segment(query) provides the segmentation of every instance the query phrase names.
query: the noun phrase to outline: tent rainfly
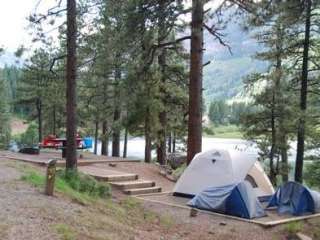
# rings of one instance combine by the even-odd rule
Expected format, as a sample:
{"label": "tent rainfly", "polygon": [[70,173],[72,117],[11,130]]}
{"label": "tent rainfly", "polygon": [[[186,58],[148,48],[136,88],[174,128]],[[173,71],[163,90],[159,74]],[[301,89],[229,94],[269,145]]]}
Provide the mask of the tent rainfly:
{"label": "tent rainfly", "polygon": [[269,179],[263,170],[257,159],[256,155],[237,150],[228,150],[214,149],[209,151],[198,153],[193,159],[190,164],[181,176],[177,182],[174,189],[174,195],[188,197],[192,197],[205,190],[211,187],[221,187],[229,185],[236,185],[246,179],[252,186],[257,197],[262,198],[270,196],[274,193],[274,189]]}
{"label": "tent rainfly", "polygon": [[248,181],[243,181],[236,185],[230,185],[222,187],[211,187],[205,190],[198,194],[191,200],[188,203],[189,206],[201,209],[206,210],[217,212],[225,214],[249,219],[262,217],[266,215],[264,210],[256,195],[252,186]]}
{"label": "tent rainfly", "polygon": [[320,193],[312,190],[296,182],[287,182],[280,187],[272,197],[267,207],[277,207],[278,214],[290,214],[298,216],[306,214],[315,213],[320,213]]}

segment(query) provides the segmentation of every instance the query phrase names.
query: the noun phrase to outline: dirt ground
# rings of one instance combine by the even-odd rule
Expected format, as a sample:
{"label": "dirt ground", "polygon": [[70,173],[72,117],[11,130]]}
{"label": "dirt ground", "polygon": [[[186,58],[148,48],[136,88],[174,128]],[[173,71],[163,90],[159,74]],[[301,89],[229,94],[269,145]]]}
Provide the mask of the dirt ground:
{"label": "dirt ground", "polygon": [[[112,240],[190,240],[241,239],[250,240],[263,240],[286,239],[288,226],[284,225],[266,229],[254,224],[224,218],[200,213],[195,217],[189,217],[189,210],[170,207],[158,203],[142,202],[136,208],[129,198],[118,192],[113,196],[112,201],[108,200],[108,204],[81,205],[58,193],[55,197],[48,197],[42,194],[42,189],[35,188],[20,180],[22,175],[20,163],[10,160],[0,159],[0,239],[17,240],[23,239],[42,240],[51,239],[78,240]],[[149,179],[156,177],[156,166],[146,166],[133,164],[118,164],[117,168],[140,174]],[[299,230],[307,234],[316,233],[320,228],[320,219],[304,221]],[[171,189],[173,184],[166,180],[160,181],[158,176],[161,184],[169,184]],[[36,167],[39,171],[44,170]]]}

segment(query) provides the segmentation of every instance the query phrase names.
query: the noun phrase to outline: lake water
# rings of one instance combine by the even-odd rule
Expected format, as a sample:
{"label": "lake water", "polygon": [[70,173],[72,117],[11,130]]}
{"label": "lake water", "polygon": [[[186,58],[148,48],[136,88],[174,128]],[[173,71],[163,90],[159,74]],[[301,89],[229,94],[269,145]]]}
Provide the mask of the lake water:
{"label": "lake water", "polygon": [[[204,137],[202,141],[202,150],[204,151],[209,150],[214,148],[223,149],[239,149],[247,152],[254,153],[258,154],[258,150],[254,144],[248,141],[241,139],[232,139],[214,138]],[[128,145],[127,154],[129,158],[140,159],[144,159],[144,152],[145,142],[143,138],[138,137],[136,138],[129,138]],[[296,153],[295,152],[295,143],[293,143],[289,152],[289,161],[294,161]],[[98,142],[98,153],[101,153],[101,144],[102,143]],[[121,141],[120,146],[121,156],[123,149],[123,141]],[[111,144],[109,144],[109,153],[111,153]],[[152,152],[153,158],[155,155],[155,151]],[[89,150],[93,152],[93,149]]]}

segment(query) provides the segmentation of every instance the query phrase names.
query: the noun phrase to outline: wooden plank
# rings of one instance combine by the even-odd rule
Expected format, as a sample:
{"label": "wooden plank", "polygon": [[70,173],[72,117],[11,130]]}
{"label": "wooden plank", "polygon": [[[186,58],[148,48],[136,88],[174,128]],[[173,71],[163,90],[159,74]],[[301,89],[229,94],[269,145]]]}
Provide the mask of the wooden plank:
{"label": "wooden plank", "polygon": [[[140,160],[126,160],[122,158],[115,158],[113,157],[109,159],[111,160],[78,160],[77,165],[80,166],[87,166],[92,164],[115,163],[139,163],[142,161]],[[1,155],[1,157],[12,160],[27,162],[43,166],[46,166],[47,164],[47,160],[36,160],[28,158],[24,158],[19,156],[15,156]],[[62,159],[58,161],[56,166],[59,167],[64,167],[65,165],[65,160],[62,160]]]}
{"label": "wooden plank", "polygon": [[124,174],[120,175],[116,175],[102,176],[93,176],[99,180],[104,180],[108,182],[123,181],[136,180],[138,179],[138,175],[136,174]]}
{"label": "wooden plank", "polygon": [[139,180],[141,181],[134,181],[116,182],[110,182],[111,185],[120,189],[125,190],[139,188],[144,188],[153,187],[155,186],[155,182],[151,181],[143,181]]}
{"label": "wooden plank", "polygon": [[142,188],[132,189],[124,190],[124,193],[131,195],[136,195],[140,194],[149,193],[161,192],[161,187],[150,187],[148,188]]}
{"label": "wooden plank", "polygon": [[[138,160],[78,160],[77,166],[88,166],[94,164],[114,163],[139,163],[142,161]],[[65,161],[59,161],[57,165],[60,167],[64,167],[65,165]]]}
{"label": "wooden plank", "polygon": [[305,215],[305,216],[292,217],[284,219],[277,220],[271,221],[264,223],[268,226],[275,226],[277,225],[286,223],[291,222],[304,220],[320,217],[320,213],[316,213],[316,214]]}
{"label": "wooden plank", "polygon": [[[320,217],[320,213],[304,216],[296,217],[292,217],[284,219],[271,221],[267,221],[265,222],[253,219],[247,219],[223,214],[204,210],[197,209],[198,212],[207,214],[217,216],[223,217],[235,220],[251,223],[257,224],[264,227],[271,227],[286,223],[297,221],[298,221]],[[191,210],[192,208],[186,205],[183,205],[172,203],[152,199],[144,198],[148,196],[159,195],[163,195],[166,193],[161,193],[159,194],[149,194],[134,196],[136,198],[140,200],[161,204],[173,207],[184,209]]]}

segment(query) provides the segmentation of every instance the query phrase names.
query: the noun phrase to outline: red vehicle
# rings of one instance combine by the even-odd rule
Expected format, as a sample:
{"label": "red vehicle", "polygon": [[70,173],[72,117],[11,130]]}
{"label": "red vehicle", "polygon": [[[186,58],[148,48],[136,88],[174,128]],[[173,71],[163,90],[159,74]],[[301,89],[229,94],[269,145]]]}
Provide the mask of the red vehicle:
{"label": "red vehicle", "polygon": [[[66,145],[66,138],[59,138],[55,135],[47,135],[49,136],[45,137],[39,145],[40,148],[53,148],[57,149],[62,148]],[[77,140],[76,138],[77,144],[77,148],[82,148],[82,139],[78,133],[77,135]]]}

